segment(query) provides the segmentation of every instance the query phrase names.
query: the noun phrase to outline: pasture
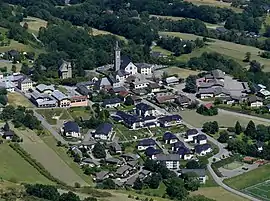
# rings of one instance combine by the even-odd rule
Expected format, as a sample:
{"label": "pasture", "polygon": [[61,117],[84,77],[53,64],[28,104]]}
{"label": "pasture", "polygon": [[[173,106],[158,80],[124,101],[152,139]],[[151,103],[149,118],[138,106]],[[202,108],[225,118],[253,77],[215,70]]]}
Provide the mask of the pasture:
{"label": "pasture", "polygon": [[8,96],[8,103],[13,106],[15,107],[20,106],[22,106],[28,108],[32,108],[33,106],[31,102],[25,97],[21,94],[17,92],[11,92],[13,93],[8,93],[7,98]]}
{"label": "pasture", "polygon": [[[270,72],[270,59],[266,59],[259,56],[258,53],[264,51],[255,47],[243,45],[238,44],[215,39],[210,40],[214,42],[207,42],[207,46],[204,47],[196,50],[189,54],[184,55],[179,57],[179,60],[187,61],[189,58],[194,57],[200,56],[203,52],[217,52],[225,55],[233,59],[238,62],[243,66],[247,66],[248,64],[243,62],[246,52],[250,52],[251,54],[251,60],[256,60],[258,61],[265,66],[264,71]],[[175,32],[160,32],[161,37],[162,36],[169,36],[182,38],[184,40],[194,40],[197,38],[203,39],[201,38],[203,37],[192,34],[190,34]]]}
{"label": "pasture", "polygon": [[18,135],[23,138],[23,143],[21,145],[22,148],[31,155],[32,158],[36,160],[43,165],[45,169],[49,171],[51,175],[67,184],[74,187],[74,183],[77,182],[81,184],[82,185],[87,185],[87,184],[79,175],[75,173],[73,169],[69,167],[65,161],[52,149],[45,143],[43,141],[34,131],[28,129],[22,130],[24,129],[18,129],[14,128],[15,133]]}
{"label": "pasture", "polygon": [[20,22],[21,26],[23,26],[25,22],[26,23],[28,24],[28,30],[30,33],[34,33],[37,37],[40,28],[43,27],[45,27],[46,29],[47,23],[48,22],[39,18],[33,17],[28,16],[26,19],[25,17],[21,23]]}
{"label": "pasture", "polygon": [[263,182],[247,188],[242,191],[246,193],[247,194],[249,194],[262,200],[266,201],[270,201],[270,182],[268,179],[267,181]]}
{"label": "pasture", "polygon": [[15,151],[6,143],[0,145],[0,156],[1,160],[0,169],[0,175],[1,179],[8,180],[14,182],[39,183],[46,184],[52,184],[52,182],[42,175],[32,166],[25,160]]}
{"label": "pasture", "polygon": [[[270,180],[270,166],[268,165],[263,165],[265,166],[258,167],[258,168],[248,172],[242,174],[235,177],[233,177],[229,179],[225,179],[224,182],[226,184],[231,187],[236,189],[243,190],[247,188],[263,182],[269,180]],[[269,182],[268,183],[269,185]]]}
{"label": "pasture", "polygon": [[212,121],[217,121],[219,125],[219,127],[229,127],[234,126],[236,121],[239,121],[242,126],[246,126],[251,119],[256,125],[259,124],[263,124],[268,125],[270,124],[265,121],[259,121],[255,119],[254,118],[253,120],[251,115],[250,118],[244,118],[239,115],[239,117],[237,114],[233,115],[227,113],[221,112],[218,113],[220,114],[213,116],[205,116],[198,114],[195,110],[191,110],[185,109],[187,110],[181,111],[179,113],[182,117],[184,121],[190,124],[195,127],[202,127],[202,126],[205,122]]}

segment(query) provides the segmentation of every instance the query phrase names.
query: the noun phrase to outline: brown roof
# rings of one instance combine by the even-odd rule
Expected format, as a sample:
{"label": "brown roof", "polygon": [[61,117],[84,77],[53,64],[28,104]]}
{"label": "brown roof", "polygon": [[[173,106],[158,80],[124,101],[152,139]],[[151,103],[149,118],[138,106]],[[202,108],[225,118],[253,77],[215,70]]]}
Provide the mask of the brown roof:
{"label": "brown roof", "polygon": [[164,103],[170,100],[175,99],[175,95],[169,95],[167,96],[162,96],[156,97],[157,102],[160,103]]}

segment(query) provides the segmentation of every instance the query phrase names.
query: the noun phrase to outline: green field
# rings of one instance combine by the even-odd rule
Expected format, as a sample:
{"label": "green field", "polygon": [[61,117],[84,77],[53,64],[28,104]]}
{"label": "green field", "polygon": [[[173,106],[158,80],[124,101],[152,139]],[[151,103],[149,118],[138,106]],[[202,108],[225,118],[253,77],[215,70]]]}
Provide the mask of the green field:
{"label": "green field", "polygon": [[144,128],[139,130],[130,130],[123,125],[121,124],[116,124],[114,129],[116,133],[117,137],[119,137],[120,140],[130,140],[134,139],[134,136],[138,137],[136,138],[138,139],[142,138],[146,138],[150,136],[150,134],[148,130]]}
{"label": "green field", "polygon": [[0,167],[0,175],[1,179],[8,180],[14,182],[38,183],[48,184],[52,184],[52,182],[42,175],[32,166],[26,161],[15,151],[6,143],[2,144],[0,144],[0,156],[1,160]]}
{"label": "green field", "polygon": [[[265,66],[264,70],[266,71],[270,71],[270,59],[266,59],[259,56],[258,57],[258,52],[264,51],[251,46],[247,46],[225,41],[214,39],[210,39],[214,41],[215,42],[209,42],[207,43],[208,45],[202,48],[196,50],[189,54],[181,55],[183,56],[178,57],[178,60],[184,61],[188,61],[190,57],[195,57],[199,56],[204,52],[217,52],[225,55],[235,60],[245,67],[249,64],[243,62],[246,52],[250,52],[251,54],[251,60],[256,60],[258,61]],[[201,38],[203,37],[192,34],[188,34],[176,32],[160,32],[160,35],[165,36],[170,36],[179,37],[185,40],[194,40],[197,38]]]}
{"label": "green field", "polygon": [[250,187],[262,182],[267,181],[265,180],[270,180],[270,167],[269,165],[265,165],[256,169],[245,173],[229,179],[225,179],[224,182],[226,184],[233,188],[241,190],[245,189],[248,187]]}
{"label": "green field", "polygon": [[92,114],[91,112],[93,111],[89,110],[88,110],[84,107],[75,107],[68,109],[69,114],[74,118],[72,119],[74,119],[82,117],[84,119],[89,119]]}
{"label": "green field", "polygon": [[42,19],[28,16],[27,18],[23,18],[25,19],[20,23],[22,27],[23,26],[25,22],[26,23],[28,24],[28,32],[33,33],[37,36],[40,28],[42,27],[46,27],[47,25],[47,21],[43,20]]}
{"label": "green field", "polygon": [[243,167],[243,163],[236,161],[233,162],[228,164],[227,164],[224,166],[222,167],[229,170],[233,170],[241,167],[242,165]]}
{"label": "green field", "polygon": [[249,194],[260,199],[265,201],[269,201],[270,199],[270,182],[269,180],[264,182],[263,182],[247,188],[242,191],[246,193],[247,194]]}
{"label": "green field", "polygon": [[8,93],[8,102],[9,104],[15,106],[13,107],[22,106],[28,108],[32,108],[33,106],[33,104],[25,97],[21,94],[17,92],[11,92],[13,93]]}
{"label": "green field", "polygon": [[87,183],[76,173],[74,171],[54,150],[45,143],[44,142],[34,131],[27,129],[24,130],[20,129],[13,128],[16,134],[23,138],[23,143],[21,143],[21,147],[27,152],[31,155],[31,157],[41,164],[46,170],[50,172],[51,175],[65,183],[71,186],[73,186],[76,181],[82,185],[87,185]]}
{"label": "green field", "polygon": [[167,72],[169,76],[170,75],[175,75],[175,74],[179,76],[179,78],[186,78],[190,75],[197,75],[202,71],[196,71],[183,68],[176,67],[174,66],[170,66],[172,67],[165,68],[161,70],[157,70],[156,72],[162,74],[163,72]]}
{"label": "green field", "polygon": [[43,116],[49,124],[53,125],[57,124],[57,119],[64,120],[72,120],[72,118],[70,114],[68,113],[67,109],[63,108],[55,108],[51,109],[40,109],[36,110],[36,112]]}
{"label": "green field", "polygon": [[219,114],[214,116],[204,116],[199,114],[194,110],[190,110],[186,109],[188,110],[180,111],[179,113],[182,117],[184,121],[190,124],[195,127],[201,127],[205,122],[212,121],[216,121],[219,123],[219,127],[229,127],[234,126],[236,121],[239,121],[242,126],[246,126],[251,119],[256,125],[258,124],[262,124],[269,125],[269,123],[265,121],[259,121],[251,118],[253,117],[251,115],[248,119],[247,117],[244,118],[240,116],[237,116],[237,114],[233,115],[227,113],[219,112]]}

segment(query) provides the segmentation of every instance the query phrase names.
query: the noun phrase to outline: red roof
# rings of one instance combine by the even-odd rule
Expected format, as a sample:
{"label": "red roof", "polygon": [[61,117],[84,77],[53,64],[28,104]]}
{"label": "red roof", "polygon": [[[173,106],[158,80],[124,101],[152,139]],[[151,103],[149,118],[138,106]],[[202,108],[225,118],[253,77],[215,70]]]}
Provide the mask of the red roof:
{"label": "red roof", "polygon": [[127,91],[120,91],[119,94],[120,96],[125,97],[130,93]]}
{"label": "red roof", "polygon": [[207,109],[209,109],[214,106],[213,105],[212,103],[208,103],[204,105]]}

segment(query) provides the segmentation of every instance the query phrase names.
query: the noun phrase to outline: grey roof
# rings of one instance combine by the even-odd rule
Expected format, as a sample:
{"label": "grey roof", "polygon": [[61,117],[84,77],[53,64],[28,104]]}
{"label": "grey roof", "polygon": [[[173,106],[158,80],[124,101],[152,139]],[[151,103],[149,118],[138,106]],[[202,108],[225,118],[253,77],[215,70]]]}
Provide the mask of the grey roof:
{"label": "grey roof", "polygon": [[186,134],[188,135],[186,136],[198,134],[199,133],[197,129],[189,129],[190,130],[187,130]]}
{"label": "grey roof", "polygon": [[68,66],[72,65],[71,64],[71,62],[68,62],[63,60],[61,66],[59,67],[59,71],[62,72],[67,72],[68,70]]}
{"label": "grey roof", "polygon": [[136,154],[130,153],[124,153],[126,154],[122,154],[121,156],[127,158],[134,160],[136,160],[140,157]]}
{"label": "grey roof", "polygon": [[[213,81],[209,82],[203,82],[199,83],[199,86],[197,87],[202,88],[210,88],[216,86],[224,87],[222,86],[224,86],[224,82],[220,81],[221,80],[214,79]],[[210,74],[211,80],[212,78]],[[207,79],[207,76],[206,77]]]}
{"label": "grey roof", "polygon": [[69,99],[66,95],[58,90],[54,90],[56,91],[53,91],[51,95],[56,99],[59,101],[61,101],[65,99]]}
{"label": "grey roof", "polygon": [[129,167],[134,167],[138,164],[138,160],[134,160],[136,161],[131,161],[127,162],[127,165],[131,166]]}
{"label": "grey roof", "polygon": [[122,103],[123,102],[120,98],[116,97],[117,98],[106,99],[104,100],[102,105],[105,106],[113,104],[113,105],[118,103]]}
{"label": "grey roof", "polygon": [[123,77],[127,75],[128,75],[130,74],[123,69],[121,69],[117,71],[116,74],[117,75],[121,77]]}
{"label": "grey roof", "polygon": [[121,62],[120,69],[125,69],[126,68],[128,64],[132,62],[130,58],[127,56],[125,55],[121,57]]}
{"label": "grey roof", "polygon": [[125,172],[128,171],[131,167],[127,165],[125,165],[120,167],[116,170],[116,174],[121,175]]}
{"label": "grey roof", "polygon": [[22,77],[22,78],[18,80],[21,84],[26,83],[30,83],[33,81],[31,79],[25,76],[26,77]]}
{"label": "grey roof", "polygon": [[159,84],[155,82],[153,83],[149,83],[149,87],[152,89],[156,89],[160,88]]}
{"label": "grey roof", "polygon": [[135,182],[138,177],[137,173],[136,175],[133,176],[127,180],[125,184],[129,186],[133,186]]}
{"label": "grey roof", "polygon": [[45,92],[43,91],[49,90],[53,92],[55,89],[53,85],[50,85],[40,84],[36,86],[36,89],[40,92]]}
{"label": "grey roof", "polygon": [[96,175],[96,179],[99,180],[103,180],[105,176],[107,176],[109,173],[109,171],[100,171],[102,172],[97,172]]}
{"label": "grey roof", "polygon": [[85,95],[89,95],[92,91],[91,90],[86,87],[88,86],[82,85],[77,85],[77,88],[76,89],[80,94]]}
{"label": "grey roof", "polygon": [[151,64],[143,63],[135,63],[135,64],[139,69],[146,68],[152,68],[152,65]]}
{"label": "grey roof", "polygon": [[34,91],[31,93],[31,97],[36,100],[39,99],[43,99],[47,97],[45,94],[42,94],[37,91]]}
{"label": "grey roof", "polygon": [[155,160],[162,161],[179,161],[180,159],[179,155],[177,154],[160,154],[156,155],[157,159]]}
{"label": "grey roof", "polygon": [[206,176],[206,172],[205,169],[182,169],[182,174],[191,173],[191,172],[196,173],[199,177],[203,177]]}
{"label": "grey roof", "polygon": [[211,94],[218,95],[224,93],[222,94],[230,95],[230,92],[224,88],[222,87],[217,87],[215,88],[210,88],[200,89],[198,93],[199,94]]}
{"label": "grey roof", "polygon": [[262,99],[258,97],[253,95],[254,96],[249,96],[248,98],[248,102],[252,103],[258,101],[262,101]]}
{"label": "grey roof", "polygon": [[101,164],[97,161],[90,158],[86,158],[82,160],[82,162],[91,164],[91,163],[97,166]]}
{"label": "grey roof", "polygon": [[95,132],[95,134],[97,134],[108,135],[111,131],[113,127],[113,125],[109,123],[103,123],[99,125]]}
{"label": "grey roof", "polygon": [[87,146],[91,146],[96,144],[97,142],[93,140],[89,140],[91,141],[86,141],[81,143],[80,145]]}
{"label": "grey roof", "polygon": [[178,97],[177,95],[176,101],[180,104],[189,103],[191,101],[187,96],[183,95],[179,95]]}
{"label": "grey roof", "polygon": [[112,142],[110,145],[110,147],[114,149],[116,151],[121,151],[122,149],[122,148],[119,144],[118,142]]}
{"label": "grey roof", "polygon": [[108,163],[117,164],[122,162],[120,159],[111,157],[112,158],[107,158],[106,161]]}
{"label": "grey roof", "polygon": [[220,79],[224,79],[225,75],[224,76],[224,72],[219,69],[214,69],[216,70],[212,70],[211,73],[211,74],[214,78],[218,79],[222,78]]}

